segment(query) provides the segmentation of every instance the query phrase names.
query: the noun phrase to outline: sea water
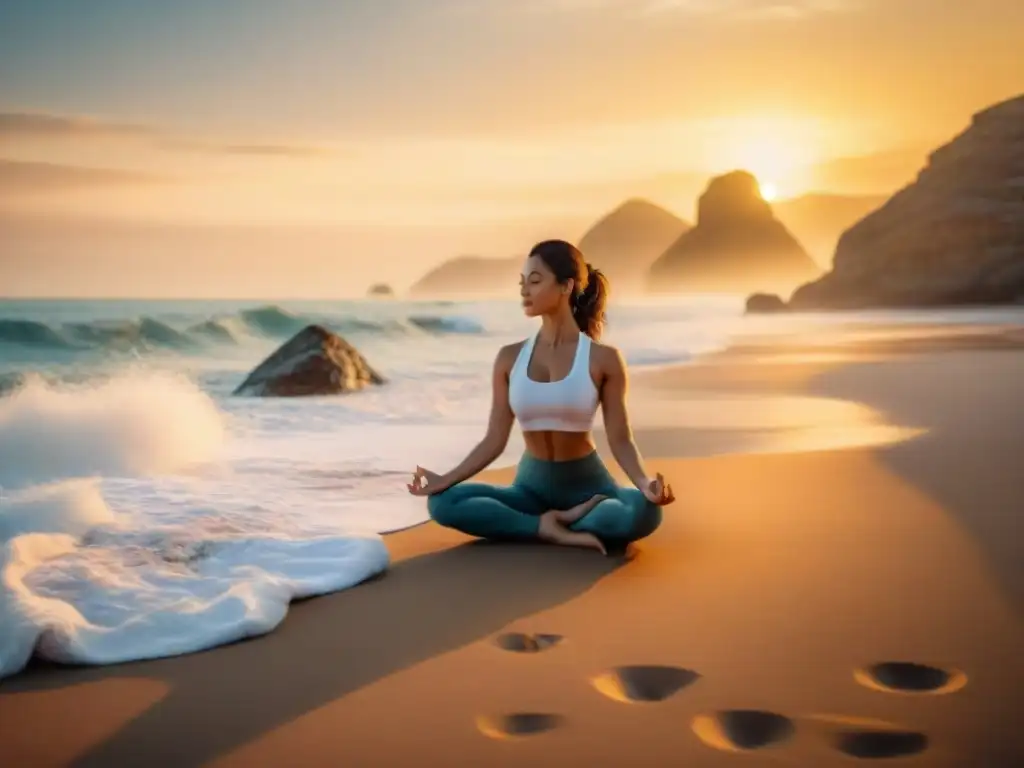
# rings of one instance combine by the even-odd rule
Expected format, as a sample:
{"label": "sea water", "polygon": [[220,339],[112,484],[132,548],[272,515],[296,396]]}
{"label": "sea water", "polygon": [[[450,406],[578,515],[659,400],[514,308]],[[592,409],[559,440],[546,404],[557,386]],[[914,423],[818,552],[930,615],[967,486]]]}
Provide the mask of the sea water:
{"label": "sea water", "polygon": [[[425,500],[408,495],[405,485],[417,464],[442,473],[460,461],[484,433],[490,401],[491,366],[498,348],[536,331],[515,301],[439,302],[368,300],[311,303],[87,301],[0,301],[0,677],[19,671],[33,654],[59,662],[96,664],[180,654],[267,632],[282,621],[293,599],[352,587],[389,567],[382,535],[426,520]],[[619,347],[631,368],[681,363],[725,345],[738,334],[792,334],[788,318],[743,318],[740,296],[686,298],[611,307],[605,341]],[[233,397],[231,393],[249,371],[289,337],[309,323],[320,323],[348,338],[389,383],[345,396],[280,399]],[[516,434],[498,464],[512,464],[523,448]],[[977,321],[962,313],[946,320]],[[887,324],[902,316],[876,315]]]}

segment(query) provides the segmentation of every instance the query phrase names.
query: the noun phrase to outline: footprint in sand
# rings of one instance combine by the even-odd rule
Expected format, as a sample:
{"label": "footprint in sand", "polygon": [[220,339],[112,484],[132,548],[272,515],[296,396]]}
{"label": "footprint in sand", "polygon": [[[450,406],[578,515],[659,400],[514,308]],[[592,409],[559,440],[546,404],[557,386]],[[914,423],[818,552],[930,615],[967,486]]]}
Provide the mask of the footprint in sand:
{"label": "footprint in sand", "polygon": [[[476,720],[477,729],[488,737],[500,740],[506,740],[538,735],[555,729],[564,724],[567,719],[562,715],[551,713],[526,712],[479,716]],[[563,636],[556,634],[509,632],[497,636],[494,641],[496,646],[506,651],[518,653],[537,653],[550,649],[564,640]]]}
{"label": "footprint in sand", "polygon": [[650,703],[663,701],[697,680],[701,676],[696,672],[681,667],[650,665],[619,666],[593,678],[591,682],[598,691],[609,698],[624,703]]}
{"label": "footprint in sand", "polygon": [[836,738],[835,745],[840,752],[853,757],[862,758],[888,758],[912,755],[923,751],[927,746],[927,737],[923,733],[910,731],[866,730],[845,732]]}
{"label": "footprint in sand", "polygon": [[[836,749],[847,756],[865,759],[892,758],[918,754],[928,747],[928,739],[925,734],[880,720],[840,716],[810,716],[810,720],[823,730],[825,739]],[[781,744],[796,733],[794,721],[778,713],[756,710],[729,710],[709,715],[701,715],[694,719],[692,727],[697,736],[707,745],[724,751],[747,752]]]}
{"label": "footprint in sand", "polygon": [[547,650],[562,642],[563,636],[556,634],[534,634],[513,632],[500,635],[495,639],[496,645],[506,651],[521,653],[536,653]]}
{"label": "footprint in sand", "polygon": [[[792,738],[796,731],[795,721],[777,712],[749,709],[732,709],[697,716],[692,723],[692,731],[707,745],[724,751],[749,752],[777,746]],[[908,756],[923,752],[929,744],[926,734],[883,721],[857,717],[820,715],[807,718],[823,728],[826,740],[838,751],[850,757],[866,759]],[[612,700],[624,703],[655,703],[664,701],[700,678],[700,674],[690,669],[665,665],[629,665],[616,667],[591,678],[594,688]],[[949,693],[965,686],[967,677],[961,672],[910,662],[889,661],[877,663],[854,672],[855,679],[866,687],[887,692],[933,694]],[[478,717],[476,723],[482,734],[495,739],[506,740],[543,734],[565,725],[566,716],[552,713],[519,712]],[[515,653],[537,653],[550,649],[564,641],[564,637],[556,634],[510,632],[496,636],[496,647]]]}
{"label": "footprint in sand", "polygon": [[525,737],[540,734],[554,729],[565,723],[566,718],[561,715],[549,713],[524,712],[498,715],[482,716],[477,718],[477,727],[485,735],[495,739],[504,740]]}
{"label": "footprint in sand", "polygon": [[899,725],[876,719],[826,715],[828,716],[813,716],[809,719],[824,729],[824,736],[837,750],[851,757],[870,759],[902,757],[917,754],[924,751],[928,745],[928,737],[923,733],[905,728]]}
{"label": "footprint in sand", "polygon": [[964,687],[968,681],[966,675],[958,670],[946,669],[912,662],[888,661],[879,663],[854,671],[854,679],[862,685],[871,689],[889,693],[918,694],[929,694],[936,695],[952,693]]}
{"label": "footprint in sand", "polygon": [[748,709],[733,709],[696,717],[692,723],[692,729],[701,740],[709,746],[726,751],[751,751],[777,745],[789,739],[795,731],[794,723],[785,716],[774,712]]}

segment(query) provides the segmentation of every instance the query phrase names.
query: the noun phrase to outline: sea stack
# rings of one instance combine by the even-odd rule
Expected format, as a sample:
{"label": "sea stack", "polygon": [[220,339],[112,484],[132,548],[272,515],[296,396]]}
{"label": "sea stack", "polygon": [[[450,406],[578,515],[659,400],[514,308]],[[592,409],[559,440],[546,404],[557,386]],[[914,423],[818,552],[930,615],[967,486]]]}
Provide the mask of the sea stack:
{"label": "sea stack", "polygon": [[975,114],[969,127],[931,154],[916,180],[892,196],[883,206],[848,229],[839,239],[831,272],[796,290],[789,304],[799,310],[943,306],[1024,302],[1024,94]]}
{"label": "sea stack", "polygon": [[766,287],[777,290],[784,286],[788,289],[820,274],[821,270],[796,239],[774,215],[770,205],[762,198],[756,178],[746,171],[734,171],[712,179],[698,202],[698,216],[696,226],[678,238],[650,268],[647,284],[650,291],[659,293],[706,292],[747,292]]}
{"label": "sea stack", "polygon": [[344,339],[319,325],[310,325],[301,330],[254,369],[232,394],[265,397],[286,397],[339,394],[358,391],[372,385],[385,384],[385,379],[373,369],[356,349]]}

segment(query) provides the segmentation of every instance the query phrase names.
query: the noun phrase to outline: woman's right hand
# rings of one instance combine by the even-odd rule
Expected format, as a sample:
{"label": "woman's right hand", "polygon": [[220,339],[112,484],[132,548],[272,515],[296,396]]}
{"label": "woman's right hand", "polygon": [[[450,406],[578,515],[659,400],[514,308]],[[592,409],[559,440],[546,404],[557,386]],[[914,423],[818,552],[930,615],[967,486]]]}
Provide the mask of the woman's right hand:
{"label": "woman's right hand", "polygon": [[407,484],[407,488],[412,495],[419,496],[426,496],[438,493],[444,490],[443,481],[441,476],[422,467],[417,466],[413,476],[412,482]]}

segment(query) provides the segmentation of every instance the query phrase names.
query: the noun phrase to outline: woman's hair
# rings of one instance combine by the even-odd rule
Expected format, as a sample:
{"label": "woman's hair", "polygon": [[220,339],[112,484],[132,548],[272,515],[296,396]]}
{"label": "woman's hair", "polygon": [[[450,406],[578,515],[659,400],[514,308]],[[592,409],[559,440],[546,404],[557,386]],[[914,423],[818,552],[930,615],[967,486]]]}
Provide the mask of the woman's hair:
{"label": "woman's hair", "polygon": [[609,293],[609,284],[605,275],[588,263],[580,250],[572,244],[562,240],[549,240],[538,243],[531,250],[529,256],[540,258],[554,274],[559,283],[564,284],[570,279],[574,280],[574,288],[569,300],[573,315],[580,330],[596,341],[600,338],[605,322],[605,310]]}

